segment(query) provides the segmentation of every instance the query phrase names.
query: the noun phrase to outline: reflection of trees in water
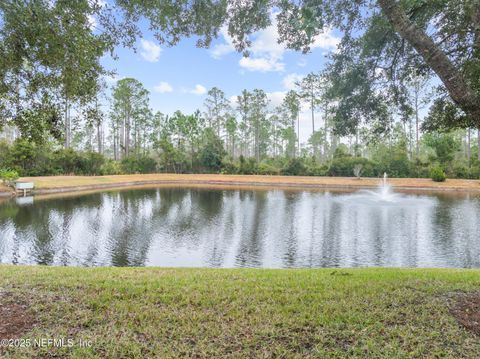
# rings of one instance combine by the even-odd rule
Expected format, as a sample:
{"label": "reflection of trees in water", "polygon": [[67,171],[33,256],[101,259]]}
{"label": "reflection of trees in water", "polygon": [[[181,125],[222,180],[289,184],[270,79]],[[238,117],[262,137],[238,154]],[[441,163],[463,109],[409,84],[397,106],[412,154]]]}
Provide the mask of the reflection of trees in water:
{"label": "reflection of trees in water", "polygon": [[[25,206],[20,206],[16,216],[12,219],[15,227],[14,240],[14,246],[19,250],[14,250],[14,259],[16,256],[15,252],[19,252],[21,247],[27,247],[30,256],[36,264],[52,265],[54,262],[56,252],[55,243],[55,234],[50,231],[51,220],[51,211],[48,207],[40,205],[40,206],[27,205]],[[17,257],[14,261],[23,260]]]}
{"label": "reflection of trees in water", "polygon": [[449,264],[464,267],[480,267],[480,222],[474,214],[480,214],[480,198],[473,198],[459,201],[451,201],[449,208],[451,222],[452,234],[455,238],[449,238],[444,241],[449,244],[449,250],[448,252],[450,260]]}
{"label": "reflection of trees in water", "polygon": [[[432,219],[434,232],[430,235],[430,240],[432,243],[432,247],[436,254],[437,255],[444,256],[446,260],[450,262],[447,258],[451,256],[448,255],[451,254],[457,240],[456,231],[452,224],[453,224],[453,210],[457,205],[448,198],[443,198],[439,200],[443,203],[434,207]],[[445,263],[445,265],[451,265],[451,263]]]}
{"label": "reflection of trees in water", "polygon": [[[109,232],[108,249],[111,256],[111,263],[115,266],[144,266],[147,258],[154,234],[153,229],[154,225],[153,218],[154,211],[160,206],[159,202],[152,199],[151,191],[128,191],[124,192],[120,192],[113,202],[112,215],[113,217],[112,226]],[[120,223],[117,218],[122,220]]]}
{"label": "reflection of trees in water", "polygon": [[236,266],[249,267],[261,266],[262,262],[262,258],[261,256],[263,247],[262,242],[263,237],[268,228],[265,227],[265,221],[266,211],[264,211],[267,199],[268,192],[263,191],[254,192],[253,205],[253,210],[251,222],[248,226],[242,227],[242,231],[246,233],[241,235],[238,251],[236,255]]}
{"label": "reflection of trees in water", "polygon": [[[480,198],[463,199],[437,198],[435,206],[415,206],[407,207],[383,205],[362,206],[334,200],[335,196],[309,192],[283,191],[222,191],[199,189],[163,188],[155,190],[140,190],[102,193],[78,197],[37,201],[32,205],[18,205],[7,202],[0,205],[0,238],[0,258],[3,262],[75,265],[102,265],[143,266],[150,259],[164,258],[172,262],[191,263],[216,267],[224,265],[251,266],[270,265],[288,267],[306,266],[319,267],[345,265],[427,265],[480,267],[480,220]],[[148,258],[154,254],[160,256]]]}
{"label": "reflection of trees in water", "polygon": [[296,211],[296,207],[298,200],[298,194],[294,192],[283,191],[284,196],[284,204],[283,208],[278,209],[278,214],[282,216],[278,222],[280,228],[279,233],[278,240],[283,242],[283,248],[282,261],[284,267],[293,267],[296,265],[298,246],[298,237],[296,223],[296,219],[297,215]]}
{"label": "reflection of trees in water", "polygon": [[331,203],[328,208],[324,213],[325,219],[324,233],[322,238],[321,247],[318,265],[320,267],[327,267],[331,266],[334,267],[339,265],[338,260],[340,248],[341,236],[342,233],[338,230],[341,226],[342,212],[339,205],[336,203]]}

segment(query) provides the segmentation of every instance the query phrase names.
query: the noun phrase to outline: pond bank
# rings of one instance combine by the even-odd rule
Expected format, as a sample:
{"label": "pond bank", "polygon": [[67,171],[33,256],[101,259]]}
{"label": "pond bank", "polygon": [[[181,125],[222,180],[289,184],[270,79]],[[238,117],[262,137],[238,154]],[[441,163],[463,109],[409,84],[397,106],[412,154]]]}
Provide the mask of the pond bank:
{"label": "pond bank", "polygon": [[[471,357],[480,357],[478,324],[468,320],[479,307],[474,305],[479,298],[465,293],[475,293],[480,285],[480,271],[451,269],[306,269],[296,270],[229,269],[107,268],[86,268],[2,265],[0,269],[0,307],[17,315],[5,315],[3,320],[15,320],[14,332],[2,322],[1,328],[15,338],[64,338],[73,340],[73,347],[0,348],[12,357],[96,357],[100,352],[102,357],[316,357]],[[79,346],[80,340],[92,344],[88,347]]]}
{"label": "pond bank", "polygon": [[[201,174],[144,174],[139,175],[91,176],[62,176],[40,177],[25,177],[20,179],[24,181],[30,181],[35,183],[35,194],[42,194],[87,191],[91,190],[166,184],[177,185],[200,185],[208,187],[223,186],[252,186],[275,187],[287,187],[327,189],[361,189],[378,187],[380,178],[366,178],[358,179],[350,177],[321,177],[285,176],[235,175]],[[480,180],[450,179],[444,182],[434,182],[430,179],[406,178],[393,178],[388,180],[389,184],[394,188],[400,190],[416,190],[480,192]]]}

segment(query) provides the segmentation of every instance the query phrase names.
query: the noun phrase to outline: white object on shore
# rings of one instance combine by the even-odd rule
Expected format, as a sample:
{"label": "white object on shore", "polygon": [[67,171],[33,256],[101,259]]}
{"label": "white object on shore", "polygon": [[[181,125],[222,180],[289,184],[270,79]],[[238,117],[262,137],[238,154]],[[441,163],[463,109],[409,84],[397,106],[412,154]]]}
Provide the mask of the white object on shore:
{"label": "white object on shore", "polygon": [[16,191],[21,190],[23,190],[23,195],[26,196],[27,189],[28,190],[33,190],[34,188],[34,183],[32,182],[28,182],[16,181],[15,183],[15,187]]}

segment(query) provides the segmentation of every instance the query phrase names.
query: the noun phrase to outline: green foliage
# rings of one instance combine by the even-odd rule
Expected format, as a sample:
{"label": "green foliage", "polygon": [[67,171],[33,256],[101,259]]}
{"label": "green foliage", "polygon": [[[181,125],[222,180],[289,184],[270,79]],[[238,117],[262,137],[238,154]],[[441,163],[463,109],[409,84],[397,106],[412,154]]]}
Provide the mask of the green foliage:
{"label": "green foliage", "polygon": [[207,171],[219,172],[222,167],[222,160],[226,153],[223,146],[223,143],[219,137],[215,134],[211,128],[207,128],[205,135],[204,144],[200,151],[199,156],[200,162],[203,167]]}
{"label": "green foliage", "polygon": [[117,161],[108,159],[107,161],[106,159],[100,169],[100,174],[103,175],[117,175],[122,174],[122,169],[121,164]]}
{"label": "green foliage", "polygon": [[300,158],[292,158],[287,162],[286,166],[282,168],[281,173],[281,174],[286,175],[292,176],[299,175],[306,175],[307,173],[305,166],[303,162]]}
{"label": "green foliage", "polygon": [[446,175],[442,168],[438,166],[436,166],[431,169],[430,174],[431,179],[436,182],[444,182],[446,179]]}
{"label": "green foliage", "polygon": [[256,174],[257,172],[257,166],[256,162],[254,158],[247,158],[247,160],[244,156],[240,156],[239,161],[239,167],[238,172],[239,174],[248,175]]}
{"label": "green foliage", "polygon": [[365,158],[348,156],[342,156],[333,159],[327,172],[329,176],[338,176],[349,177],[354,176],[354,170],[356,166],[361,165],[362,167],[362,176],[369,177],[376,177],[378,174],[378,170],[375,163]]}
{"label": "green foliage", "polygon": [[318,165],[314,164],[316,165],[311,165],[306,167],[306,174],[310,176],[328,176],[328,172],[329,168],[327,164],[322,165]]}
{"label": "green foliage", "polygon": [[122,173],[132,174],[139,173],[154,173],[156,170],[156,161],[148,156],[143,156],[130,156],[122,159],[121,164]]}
{"label": "green foliage", "polygon": [[66,174],[79,174],[83,173],[85,166],[84,159],[81,154],[70,148],[68,149],[61,149],[54,152],[53,161],[53,165],[56,171],[56,172]]}
{"label": "green foliage", "polygon": [[280,174],[280,170],[269,163],[262,162],[258,165],[257,170],[257,174],[262,175],[278,175]]}
{"label": "green foliage", "polygon": [[32,143],[25,139],[17,139],[9,149],[8,154],[8,158],[5,163],[11,168],[16,170],[22,175],[27,175],[35,171],[33,170],[37,165],[38,146]]}
{"label": "green foliage", "polygon": [[9,183],[13,182],[19,178],[19,175],[17,171],[9,169],[4,169],[0,168],[0,180],[2,180],[4,184],[5,183]]}
{"label": "green foliage", "polygon": [[84,153],[83,158],[84,156],[83,167],[83,173],[89,175],[98,175],[102,174],[102,170],[105,162],[106,162],[106,160],[104,156],[96,152],[92,152],[91,151]]}
{"label": "green foliage", "polygon": [[435,159],[445,166],[447,165],[454,159],[455,153],[460,147],[460,141],[455,137],[453,133],[432,132],[425,134],[424,139],[425,144],[434,150],[435,154]]}

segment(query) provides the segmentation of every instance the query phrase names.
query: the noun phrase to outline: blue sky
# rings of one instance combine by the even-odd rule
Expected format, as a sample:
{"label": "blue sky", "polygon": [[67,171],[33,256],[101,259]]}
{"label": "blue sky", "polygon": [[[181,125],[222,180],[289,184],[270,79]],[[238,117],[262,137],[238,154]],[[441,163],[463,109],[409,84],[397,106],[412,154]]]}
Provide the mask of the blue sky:
{"label": "blue sky", "polygon": [[[116,80],[127,77],[132,77],[140,80],[150,92],[151,107],[166,114],[170,114],[177,110],[190,114],[197,109],[203,110],[203,104],[208,90],[215,86],[223,90],[228,98],[232,99],[244,89],[251,90],[259,88],[267,92],[273,107],[280,103],[286,91],[293,88],[294,82],[309,72],[321,70],[325,63],[327,54],[335,49],[341,37],[334,31],[327,31],[318,37],[311,52],[306,55],[286,49],[277,43],[277,32],[275,22],[270,27],[251,36],[253,41],[250,56],[246,58],[234,50],[226,31],[222,31],[220,37],[214,41],[209,49],[195,47],[195,39],[184,39],[174,47],[159,45],[152,34],[144,26],[143,37],[136,42],[137,50],[122,48],[117,48],[118,60],[115,61],[109,57],[105,57],[101,60],[107,69],[116,71],[116,77],[106,79],[109,86],[113,86]],[[308,110],[301,114],[300,138],[306,140],[311,131]],[[322,123],[320,113],[316,119],[317,127]]]}

